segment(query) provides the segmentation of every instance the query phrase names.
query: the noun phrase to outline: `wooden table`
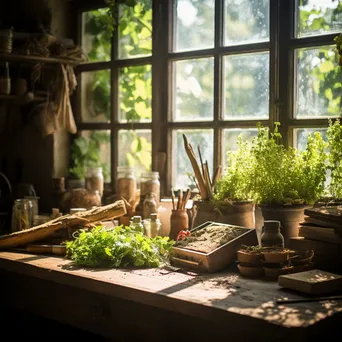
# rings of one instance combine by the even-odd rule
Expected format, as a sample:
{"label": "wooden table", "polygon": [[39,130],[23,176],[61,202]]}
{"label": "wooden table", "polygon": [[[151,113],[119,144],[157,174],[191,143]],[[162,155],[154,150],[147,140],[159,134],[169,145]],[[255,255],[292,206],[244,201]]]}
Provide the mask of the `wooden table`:
{"label": "wooden table", "polygon": [[70,261],[63,258],[12,252],[0,252],[0,267],[2,303],[46,317],[118,341],[217,341],[222,339],[232,341],[311,341],[332,334],[341,337],[342,301],[328,301],[278,305],[275,301],[282,298],[297,299],[303,297],[297,293],[286,291],[273,281],[245,279],[233,270],[227,270],[214,274],[198,274],[161,269],[139,269],[131,270],[117,269],[105,270],[101,269],[93,270],[75,268]]}

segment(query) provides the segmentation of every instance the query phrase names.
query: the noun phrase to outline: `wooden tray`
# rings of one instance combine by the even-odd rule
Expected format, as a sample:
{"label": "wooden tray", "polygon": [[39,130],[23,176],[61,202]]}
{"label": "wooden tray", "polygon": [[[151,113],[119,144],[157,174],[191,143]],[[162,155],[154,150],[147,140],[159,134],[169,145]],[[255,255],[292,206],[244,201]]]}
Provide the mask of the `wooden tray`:
{"label": "wooden tray", "polygon": [[221,246],[208,253],[205,253],[184,248],[185,247],[172,247],[170,261],[172,265],[201,272],[213,272],[220,271],[236,261],[236,254],[241,245],[257,245],[258,243],[257,236],[255,228],[249,228],[216,222],[208,221],[192,229],[191,232],[213,225],[226,226],[245,230],[242,234]]}

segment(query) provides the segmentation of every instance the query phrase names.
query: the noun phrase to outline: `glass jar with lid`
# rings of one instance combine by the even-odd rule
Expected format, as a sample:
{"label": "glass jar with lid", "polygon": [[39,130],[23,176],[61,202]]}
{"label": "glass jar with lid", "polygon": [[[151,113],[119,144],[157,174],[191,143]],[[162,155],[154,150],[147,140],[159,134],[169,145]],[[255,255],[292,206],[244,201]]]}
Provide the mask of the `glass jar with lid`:
{"label": "glass jar with lid", "polygon": [[157,207],[159,207],[160,195],[160,189],[159,172],[153,171],[149,172],[144,172],[141,174],[140,183],[140,195],[142,200],[144,200],[145,196],[149,193],[153,193],[155,196],[155,200],[157,204]]}
{"label": "glass jar with lid", "polygon": [[133,167],[123,166],[118,166],[117,169],[117,185],[116,190],[119,197],[123,197],[131,206],[131,208],[134,208],[136,199],[136,189],[137,191],[136,180],[135,171]]}
{"label": "glass jar with lid", "polygon": [[98,191],[101,197],[103,196],[104,182],[103,172],[102,167],[87,167],[87,169],[85,179],[85,185],[86,189],[93,191]]}
{"label": "glass jar with lid", "polygon": [[30,206],[30,202],[29,200],[20,198],[15,200],[12,211],[12,218],[11,231],[14,232],[24,230],[30,228],[32,225],[32,203]]}

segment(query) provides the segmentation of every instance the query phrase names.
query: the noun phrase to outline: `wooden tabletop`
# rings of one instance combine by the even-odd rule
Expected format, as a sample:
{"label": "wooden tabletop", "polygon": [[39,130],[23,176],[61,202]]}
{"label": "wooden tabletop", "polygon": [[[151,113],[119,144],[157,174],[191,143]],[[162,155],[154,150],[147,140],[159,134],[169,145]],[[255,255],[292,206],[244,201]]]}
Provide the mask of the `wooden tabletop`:
{"label": "wooden tabletop", "polygon": [[70,261],[63,258],[12,252],[0,252],[0,268],[13,272],[34,277],[99,293],[104,295],[117,297],[170,310],[181,313],[208,318],[213,317],[215,312],[229,316],[233,314],[257,319],[275,325],[280,325],[286,327],[307,327],[338,313],[342,312],[342,301],[330,301],[299,303],[295,304],[277,305],[276,300],[285,298],[294,299],[303,298],[300,294],[283,289],[274,281],[245,279],[233,271],[225,271],[214,274],[199,274],[181,271],[173,271],[166,269],[136,269],[132,270],[118,269],[85,269],[75,268]]}

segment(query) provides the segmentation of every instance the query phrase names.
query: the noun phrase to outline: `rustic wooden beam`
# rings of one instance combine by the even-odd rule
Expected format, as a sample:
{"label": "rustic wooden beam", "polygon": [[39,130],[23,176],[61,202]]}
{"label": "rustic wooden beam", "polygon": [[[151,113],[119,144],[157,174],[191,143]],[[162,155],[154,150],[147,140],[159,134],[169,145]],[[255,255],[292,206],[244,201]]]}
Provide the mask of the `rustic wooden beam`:
{"label": "rustic wooden beam", "polygon": [[123,200],[119,200],[105,206],[98,207],[82,212],[78,212],[74,214],[68,214],[57,218],[40,225],[24,230],[15,232],[1,236],[0,237],[0,249],[5,249],[23,246],[46,238],[50,236],[55,232],[61,229],[71,228],[80,226],[84,226],[98,222],[113,219],[124,215],[127,213],[125,204]]}

